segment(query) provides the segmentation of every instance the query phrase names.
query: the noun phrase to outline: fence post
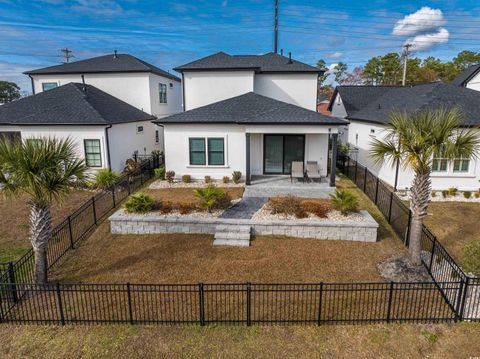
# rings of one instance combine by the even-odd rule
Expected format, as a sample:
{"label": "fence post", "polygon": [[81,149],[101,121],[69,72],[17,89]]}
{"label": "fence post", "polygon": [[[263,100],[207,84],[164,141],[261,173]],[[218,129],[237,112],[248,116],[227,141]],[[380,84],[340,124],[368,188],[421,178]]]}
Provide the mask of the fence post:
{"label": "fence post", "polygon": [[408,215],[408,219],[406,235],[405,238],[404,243],[407,248],[409,247],[410,234],[411,226],[412,215],[412,211],[409,209]]}
{"label": "fence post", "polygon": [[247,326],[250,326],[251,324],[251,283],[247,283]]}
{"label": "fence post", "polygon": [[460,313],[462,300],[464,287],[465,284],[463,278],[460,278],[460,284],[456,300],[455,313],[455,322],[458,322],[456,321],[461,320]]}
{"label": "fence post", "polygon": [[388,219],[388,223],[391,223],[392,208],[393,198],[393,194],[394,196],[393,192],[390,192],[390,201],[389,206]]}
{"label": "fence post", "polygon": [[58,306],[60,314],[60,319],[61,325],[65,325],[65,319],[64,315],[63,306],[61,298],[60,284],[58,281],[56,284],[56,291],[58,302]]}
{"label": "fence post", "polygon": [[459,320],[463,320],[464,316],[464,312],[466,304],[466,301],[468,293],[470,279],[471,278],[467,276],[464,284],[462,292],[462,296],[461,305],[458,312],[458,316]]}
{"label": "fence post", "polygon": [[203,283],[199,283],[198,285],[199,289],[199,305],[200,321],[200,325],[203,326],[205,325],[204,310],[204,285]]}
{"label": "fence post", "polygon": [[317,324],[320,326],[321,324],[322,304],[323,290],[323,282],[321,282],[320,285],[319,297],[318,318]]}
{"label": "fence post", "polygon": [[374,202],[376,206],[378,202],[378,197],[379,181],[379,177],[376,177],[376,181],[375,196],[375,200]]}
{"label": "fence post", "polygon": [[358,163],[359,162],[355,161],[355,169],[354,178],[354,182],[357,186],[357,181],[358,167]]}
{"label": "fence post", "polygon": [[367,179],[368,170],[366,166],[365,168],[364,175],[364,187],[363,192],[366,193]]}
{"label": "fence post", "polygon": [[12,262],[8,262],[8,271],[9,275],[10,287],[11,289],[13,302],[16,303],[18,302],[18,296],[16,286],[15,274],[14,267]]}
{"label": "fence post", "polygon": [[435,251],[436,243],[437,240],[435,236],[433,241],[431,254],[430,258],[429,267],[429,272],[431,272],[433,261]]}
{"label": "fence post", "polygon": [[130,284],[128,281],[127,286],[127,292],[128,304],[129,314],[130,324],[132,325],[134,324],[133,315],[132,305],[131,294]]}
{"label": "fence post", "polygon": [[[117,207],[116,206],[116,199],[115,194],[116,188],[115,183],[114,186],[113,184],[111,188],[112,196],[113,208]],[[129,189],[130,191],[130,186],[128,187]]]}
{"label": "fence post", "polygon": [[68,216],[67,218],[68,222],[69,234],[70,241],[70,245],[71,249],[74,249],[74,244],[73,233],[71,221],[71,216]]}
{"label": "fence post", "polygon": [[91,202],[92,200],[93,216],[95,225],[97,225],[97,216],[95,202],[95,196],[92,196]]}
{"label": "fence post", "polygon": [[349,175],[350,161],[350,156],[347,156],[347,163],[346,172],[344,172],[349,179]]}
{"label": "fence post", "polygon": [[390,323],[391,315],[391,309],[393,297],[393,293],[394,283],[393,281],[390,282],[389,295],[388,307],[387,316],[387,323]]}

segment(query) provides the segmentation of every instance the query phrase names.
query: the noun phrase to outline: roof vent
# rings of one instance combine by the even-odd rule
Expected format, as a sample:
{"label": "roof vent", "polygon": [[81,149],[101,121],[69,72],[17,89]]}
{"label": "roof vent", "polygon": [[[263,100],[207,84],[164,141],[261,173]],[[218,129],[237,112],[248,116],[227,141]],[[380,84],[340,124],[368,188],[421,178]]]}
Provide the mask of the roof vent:
{"label": "roof vent", "polygon": [[381,109],[381,105],[379,103],[378,105],[378,109]]}
{"label": "roof vent", "polygon": [[291,52],[289,52],[289,59],[288,63],[291,64],[293,63],[291,56]]}
{"label": "roof vent", "polygon": [[114,50],[114,54],[113,58],[115,59],[118,58],[117,54],[117,50]]}

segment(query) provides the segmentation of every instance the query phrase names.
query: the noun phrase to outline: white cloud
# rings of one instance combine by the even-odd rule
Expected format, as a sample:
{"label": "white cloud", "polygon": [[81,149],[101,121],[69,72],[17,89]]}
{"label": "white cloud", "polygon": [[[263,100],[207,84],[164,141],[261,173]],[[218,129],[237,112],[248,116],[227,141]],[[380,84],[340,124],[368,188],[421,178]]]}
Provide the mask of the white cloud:
{"label": "white cloud", "polygon": [[338,58],[342,57],[345,54],[342,52],[337,51],[337,52],[332,53],[325,56],[327,58],[335,59]]}
{"label": "white cloud", "polygon": [[445,21],[442,11],[439,9],[433,9],[429,7],[422,7],[421,9],[411,14],[406,16],[402,19],[398,21],[395,25],[393,29],[393,35],[404,36],[410,36],[414,35],[431,30],[435,30],[444,25]]}
{"label": "white cloud", "polygon": [[421,51],[426,50],[438,44],[447,43],[449,39],[449,31],[444,28],[440,28],[436,33],[431,33],[418,35],[404,42],[412,45],[412,51]]}
{"label": "white cloud", "polygon": [[339,64],[337,63],[332,63],[334,64],[330,64],[328,67],[328,72],[331,72],[335,70],[335,67]]}

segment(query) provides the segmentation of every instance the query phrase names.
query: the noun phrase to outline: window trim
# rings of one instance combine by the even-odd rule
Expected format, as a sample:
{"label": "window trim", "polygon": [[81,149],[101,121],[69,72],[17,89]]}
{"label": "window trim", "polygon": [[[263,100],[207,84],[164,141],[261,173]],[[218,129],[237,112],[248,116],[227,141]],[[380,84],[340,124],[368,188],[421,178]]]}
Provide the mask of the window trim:
{"label": "window trim", "polygon": [[[168,103],[167,92],[168,87],[167,84],[161,83],[159,81],[158,85],[158,89],[159,103],[162,104],[166,104]],[[164,99],[163,97],[162,95],[164,95]],[[162,101],[163,100],[165,101]]]}
{"label": "window trim", "polygon": [[[52,81],[50,82],[43,82],[41,83],[42,87],[42,92],[43,92],[53,89],[57,87],[59,87],[59,83],[57,82]],[[46,90],[44,87],[46,85],[50,84],[49,85],[55,84],[55,86],[51,88]]]}
{"label": "window trim", "polygon": [[[188,146],[189,156],[189,165],[192,166],[207,166],[207,153],[206,142],[207,142],[205,137],[190,137],[188,138],[188,142],[189,148]],[[203,142],[204,164],[193,164],[192,161],[192,152],[196,152],[200,153],[202,151],[192,151],[192,140],[202,140]]]}
{"label": "window trim", "polygon": [[[207,167],[214,168],[229,168],[228,164],[227,141],[227,136],[211,136],[213,137],[207,135],[203,136],[195,136],[187,138],[187,146],[188,156],[189,160],[188,161],[187,168],[203,168]],[[223,164],[210,164],[209,157],[209,150],[208,145],[209,139],[219,139],[223,140]],[[190,144],[192,139],[200,139],[204,140],[205,164],[192,164],[191,159],[191,149],[190,151],[191,146]]]}
{"label": "window trim", "polygon": [[[452,172],[455,173],[462,174],[466,174],[470,173],[470,170],[471,158],[457,158],[452,161]],[[467,170],[455,170],[455,162],[458,161],[460,162],[460,166],[461,168],[461,164],[466,162],[467,164]]]}
{"label": "window trim", "polygon": [[[101,140],[99,139],[84,139],[84,148],[85,164],[90,168],[101,168],[103,167],[102,163],[103,163],[102,159],[102,155]],[[99,151],[98,155],[99,154],[100,155],[99,159],[100,163],[99,165],[89,165],[88,162],[88,154],[98,154],[96,153],[87,153],[87,141],[98,141],[99,147],[98,145]]]}
{"label": "window trim", "polygon": [[[207,162],[209,166],[225,166],[225,138],[223,137],[207,137]],[[210,152],[211,154],[210,147],[210,143],[209,145],[210,140],[222,140],[223,147],[223,151],[213,150],[212,149],[213,153],[222,153],[222,163],[220,164],[210,164]]]}

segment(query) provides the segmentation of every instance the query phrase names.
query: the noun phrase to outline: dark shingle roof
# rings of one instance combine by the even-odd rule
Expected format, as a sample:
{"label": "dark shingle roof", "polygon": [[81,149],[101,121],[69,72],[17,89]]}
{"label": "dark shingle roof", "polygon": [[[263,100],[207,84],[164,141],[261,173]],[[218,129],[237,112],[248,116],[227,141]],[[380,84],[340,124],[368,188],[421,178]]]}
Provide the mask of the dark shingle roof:
{"label": "dark shingle roof", "polygon": [[223,52],[217,53],[189,63],[175,68],[175,70],[181,72],[187,70],[194,70],[198,71],[205,70],[241,70],[250,69],[257,72],[268,73],[290,72],[309,73],[321,73],[322,71],[317,68],[295,60],[289,61],[289,58],[272,52],[262,55],[230,55]]}
{"label": "dark shingle roof", "polygon": [[340,94],[344,107],[348,114],[352,113],[359,110],[363,108],[372,101],[379,97],[383,95],[391,89],[395,88],[395,86],[355,86],[337,86],[332,96],[328,109],[331,111],[334,102],[337,94]]}
{"label": "dark shingle roof", "polygon": [[251,92],[211,104],[181,113],[159,119],[153,122],[160,123],[202,123],[206,124],[225,123],[248,124],[301,124],[322,125],[347,124],[347,121],[334,117],[326,116],[314,111],[280,101]]}
{"label": "dark shingle roof", "polygon": [[393,111],[404,111],[408,113],[426,109],[451,108],[455,107],[459,108],[463,115],[463,125],[480,125],[480,92],[441,82],[432,83],[408,87],[403,87],[391,88],[382,95],[374,98],[367,104],[357,111],[352,111],[348,112],[347,119],[358,120],[380,123],[387,123],[389,120],[389,114]]}
{"label": "dark shingle roof", "polygon": [[467,82],[480,71],[480,64],[476,64],[469,67],[463,71],[463,72],[456,76],[456,77],[452,82],[452,84],[459,86],[466,86]]}
{"label": "dark shingle roof", "polygon": [[83,85],[79,83],[71,83],[0,106],[0,125],[37,125],[41,124],[52,125],[105,125],[150,120],[156,118],[90,85],[85,85],[86,91],[83,91]]}
{"label": "dark shingle roof", "polygon": [[39,69],[25,72],[28,75],[51,74],[76,74],[99,73],[137,72],[151,72],[155,74],[169,78],[176,81],[181,81],[178,77],[171,74],[157,67],[128,54],[118,54],[115,56],[111,54],[92,58]]}

